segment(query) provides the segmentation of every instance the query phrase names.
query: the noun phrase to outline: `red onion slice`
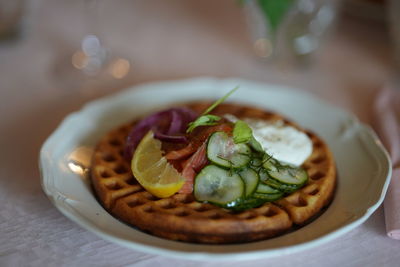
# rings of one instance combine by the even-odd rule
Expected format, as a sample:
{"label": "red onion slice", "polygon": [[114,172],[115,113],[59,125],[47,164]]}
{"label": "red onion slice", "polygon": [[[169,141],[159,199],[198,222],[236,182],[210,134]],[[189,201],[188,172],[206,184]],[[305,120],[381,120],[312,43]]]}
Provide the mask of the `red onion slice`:
{"label": "red onion slice", "polygon": [[154,135],[154,137],[162,141],[174,143],[187,143],[188,141],[187,137],[182,135],[167,135],[160,132],[156,132]]}
{"label": "red onion slice", "polygon": [[171,121],[170,126],[167,132],[168,135],[170,135],[181,132],[182,126],[184,123],[184,116],[176,110],[171,110],[170,115],[171,113]]}
{"label": "red onion slice", "polygon": [[196,119],[197,115],[194,111],[183,107],[178,108],[172,108],[152,114],[138,122],[132,129],[127,138],[124,155],[129,161],[132,157],[135,149],[143,137],[149,130],[153,130],[157,139],[168,142],[179,143],[183,143],[187,142],[185,134],[188,123]]}

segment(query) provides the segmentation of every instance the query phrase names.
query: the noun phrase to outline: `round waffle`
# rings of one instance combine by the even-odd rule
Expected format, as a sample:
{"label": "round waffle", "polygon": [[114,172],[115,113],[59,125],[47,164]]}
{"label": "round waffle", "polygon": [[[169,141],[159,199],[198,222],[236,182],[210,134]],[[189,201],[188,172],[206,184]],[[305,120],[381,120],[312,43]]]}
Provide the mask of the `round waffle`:
{"label": "round waffle", "polygon": [[[303,225],[318,215],[322,209],[328,205],[332,199],[336,181],[336,170],[333,157],[327,145],[316,135],[310,131],[302,129],[297,125],[278,114],[255,108],[236,104],[221,104],[214,110],[212,114],[221,115],[228,113],[241,118],[256,118],[268,120],[281,120],[285,123],[305,132],[311,140],[313,145],[313,152],[302,166],[307,171],[310,178],[307,184],[297,191],[277,201],[263,204],[259,207],[240,212],[235,212],[204,203],[197,202],[192,194],[176,194],[171,197],[162,199],[155,197],[143,189],[133,176],[130,169],[130,164],[123,156],[125,140],[133,124],[125,125],[108,133],[96,146],[91,167],[91,178],[94,190],[99,201],[105,209],[118,219],[133,226],[157,236],[175,240],[202,243],[230,243],[247,242],[265,239],[276,236],[291,230],[296,226]],[[197,102],[185,105],[199,113],[209,106],[210,102]]]}

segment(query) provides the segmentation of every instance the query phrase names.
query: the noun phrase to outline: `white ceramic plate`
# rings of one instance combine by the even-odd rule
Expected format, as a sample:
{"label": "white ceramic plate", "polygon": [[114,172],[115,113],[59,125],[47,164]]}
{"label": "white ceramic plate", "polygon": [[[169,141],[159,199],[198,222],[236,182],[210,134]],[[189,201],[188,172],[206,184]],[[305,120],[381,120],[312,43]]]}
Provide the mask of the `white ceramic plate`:
{"label": "white ceramic plate", "polygon": [[[364,222],[378,207],[382,202],[391,176],[390,159],[374,132],[368,127],[362,124],[353,116],[299,90],[236,79],[219,80],[208,78],[195,79],[142,85],[90,103],[81,110],[68,116],[42,146],[40,157],[43,189],[53,203],[63,214],[76,223],[106,239],[136,250],[151,253],[191,259],[223,260],[250,259],[288,254],[313,247],[329,241],[349,231]],[[268,240],[244,244],[226,245],[201,245],[166,240],[139,231],[115,219],[100,206],[92,192],[88,181],[87,170],[93,148],[99,138],[111,129],[123,123],[130,121],[135,117],[177,102],[208,98],[217,99],[239,84],[241,88],[231,96],[230,100],[255,105],[280,112],[305,127],[314,131],[327,142],[334,154],[338,170],[338,184],[335,198],[327,210],[313,222],[298,230],[282,236]]]}

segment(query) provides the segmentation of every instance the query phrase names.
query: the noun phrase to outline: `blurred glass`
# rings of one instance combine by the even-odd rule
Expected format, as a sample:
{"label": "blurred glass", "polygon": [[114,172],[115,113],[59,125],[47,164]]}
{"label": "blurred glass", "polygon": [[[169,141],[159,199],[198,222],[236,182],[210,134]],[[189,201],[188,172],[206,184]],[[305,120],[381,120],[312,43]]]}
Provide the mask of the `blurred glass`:
{"label": "blurred glass", "polygon": [[[52,71],[55,79],[69,92],[72,92],[71,88],[74,88],[82,93],[89,95],[101,94],[114,88],[123,86],[116,86],[116,84],[125,84],[132,71],[132,65],[130,59],[110,44],[111,39],[107,29],[108,19],[113,16],[108,8],[112,5],[120,6],[121,2],[117,0],[118,4],[112,1],[98,0],[81,0],[68,3],[62,3],[58,1],[57,5],[61,6],[60,10],[66,7],[67,16],[63,16],[63,22],[68,25],[68,16],[75,19],[79,22],[70,23],[76,28],[68,32],[70,34],[64,34],[68,26],[57,24],[60,37],[56,40],[60,43],[56,45],[57,52]],[[118,31],[118,24],[112,29]],[[115,8],[114,12],[119,9]]]}
{"label": "blurred glass", "polygon": [[311,56],[319,47],[327,31],[333,23],[337,10],[338,1],[332,0],[248,0],[244,2],[245,12],[249,27],[255,53],[260,57],[268,60],[289,63],[306,63],[310,60]]}
{"label": "blurred glass", "polygon": [[98,32],[99,23],[101,18],[100,13],[105,1],[99,0],[84,0],[85,22],[86,20],[87,33],[81,41],[80,48],[74,52],[71,58],[72,66],[86,75],[93,77],[106,74],[111,76],[116,79],[121,79],[130,71],[130,65],[128,60],[119,56],[117,56],[108,49],[102,41]]}
{"label": "blurred glass", "polygon": [[0,0],[0,40],[4,40],[13,39],[19,36],[21,29],[22,18],[24,9],[24,0]]}

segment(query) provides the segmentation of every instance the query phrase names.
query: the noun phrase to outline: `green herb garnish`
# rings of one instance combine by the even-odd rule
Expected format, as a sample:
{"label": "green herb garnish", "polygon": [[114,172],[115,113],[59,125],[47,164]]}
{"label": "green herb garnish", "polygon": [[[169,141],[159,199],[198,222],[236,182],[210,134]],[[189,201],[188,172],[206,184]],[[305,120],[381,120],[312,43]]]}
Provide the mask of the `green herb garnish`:
{"label": "green herb garnish", "polygon": [[201,126],[209,126],[216,125],[218,120],[222,119],[218,116],[209,114],[207,115],[203,115],[198,118],[194,121],[190,123],[189,124],[189,128],[188,126],[187,133],[188,133],[192,132],[196,127]]}
{"label": "green herb garnish", "polygon": [[224,96],[216,101],[202,113],[200,117],[199,117],[194,121],[189,123],[187,130],[187,134],[193,131],[196,127],[203,126],[209,126],[217,124],[217,123],[221,118],[221,117],[214,115],[209,115],[208,113],[210,112],[216,107],[224,101],[233,93],[240,87],[238,85]]}
{"label": "green herb garnish", "polygon": [[247,143],[256,151],[262,153],[264,153],[264,150],[261,144],[255,139],[253,135],[252,136],[252,137],[250,141]]}
{"label": "green herb garnish", "polygon": [[250,141],[253,136],[252,134],[252,130],[248,125],[248,124],[243,121],[239,120],[235,122],[235,123],[233,131],[233,137],[234,143],[238,144],[239,143],[246,143]]}
{"label": "green herb garnish", "polygon": [[248,125],[247,123],[241,120],[235,121],[235,125],[233,131],[233,135],[234,143],[238,144],[239,143],[246,143],[250,145],[255,151],[263,153],[264,151],[260,143],[254,138],[252,130]]}

